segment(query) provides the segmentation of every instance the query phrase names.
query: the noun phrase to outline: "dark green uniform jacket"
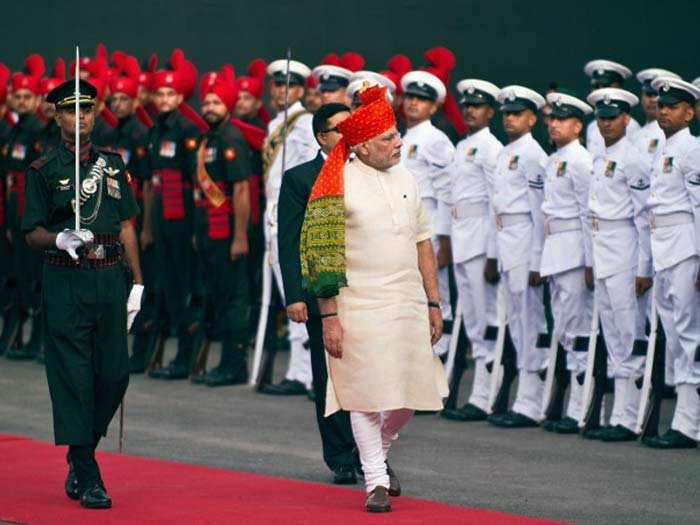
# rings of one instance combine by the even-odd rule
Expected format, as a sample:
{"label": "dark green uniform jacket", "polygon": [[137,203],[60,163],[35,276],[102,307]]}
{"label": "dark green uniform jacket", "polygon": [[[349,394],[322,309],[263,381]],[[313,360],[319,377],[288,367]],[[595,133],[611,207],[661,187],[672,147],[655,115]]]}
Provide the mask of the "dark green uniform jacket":
{"label": "dark green uniform jacket", "polygon": [[[123,269],[111,252],[121,230],[121,222],[137,214],[138,210],[128,181],[130,177],[118,153],[92,147],[87,162],[81,166],[81,188],[86,189],[89,196],[81,207],[82,226],[95,234],[96,244],[102,244],[109,256],[104,259],[87,260],[76,266],[63,251],[51,250],[44,265],[44,278],[42,295],[46,370],[54,417],[54,432],[56,444],[87,445],[95,443],[95,434],[105,435],[109,424],[124,395],[129,380],[126,323],[126,305],[127,291]],[[74,154],[64,144],[32,164],[27,174],[26,205],[21,228],[27,233],[40,226],[55,233],[74,226],[74,216],[70,202],[74,197]]]}

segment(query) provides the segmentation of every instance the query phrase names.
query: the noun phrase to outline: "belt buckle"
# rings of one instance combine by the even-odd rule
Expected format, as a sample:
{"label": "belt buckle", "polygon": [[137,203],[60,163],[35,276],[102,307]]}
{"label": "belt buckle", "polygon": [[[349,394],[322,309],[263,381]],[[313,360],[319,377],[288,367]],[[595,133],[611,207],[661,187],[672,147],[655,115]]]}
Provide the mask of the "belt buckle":
{"label": "belt buckle", "polygon": [[544,227],[545,233],[547,237],[551,236],[551,234],[550,221],[548,220],[546,221],[545,222]]}
{"label": "belt buckle", "polygon": [[87,254],[87,259],[92,260],[100,260],[105,259],[105,250],[103,244],[99,244],[97,245],[93,245],[89,250]]}
{"label": "belt buckle", "polygon": [[450,215],[455,219],[457,219],[457,211],[456,207],[452,207],[450,210]]}
{"label": "belt buckle", "polygon": [[599,222],[597,218],[596,217],[592,217],[592,230],[595,231],[599,231]]}
{"label": "belt buckle", "polygon": [[498,231],[502,231],[503,229],[503,224],[502,219],[500,214],[498,215],[496,215],[496,223]]}
{"label": "belt buckle", "polygon": [[655,230],[656,228],[655,218],[653,213],[650,212],[648,216],[650,228],[651,230]]}

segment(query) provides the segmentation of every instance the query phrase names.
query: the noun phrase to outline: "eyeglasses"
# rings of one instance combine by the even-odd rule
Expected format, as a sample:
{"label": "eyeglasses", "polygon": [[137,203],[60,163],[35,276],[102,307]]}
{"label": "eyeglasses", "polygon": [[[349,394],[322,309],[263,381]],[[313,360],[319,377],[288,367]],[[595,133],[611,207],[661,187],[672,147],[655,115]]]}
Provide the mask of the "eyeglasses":
{"label": "eyeglasses", "polygon": [[337,127],[332,127],[334,128],[324,129],[326,130],[321,130],[320,133],[324,133],[324,134],[332,132],[340,133]]}

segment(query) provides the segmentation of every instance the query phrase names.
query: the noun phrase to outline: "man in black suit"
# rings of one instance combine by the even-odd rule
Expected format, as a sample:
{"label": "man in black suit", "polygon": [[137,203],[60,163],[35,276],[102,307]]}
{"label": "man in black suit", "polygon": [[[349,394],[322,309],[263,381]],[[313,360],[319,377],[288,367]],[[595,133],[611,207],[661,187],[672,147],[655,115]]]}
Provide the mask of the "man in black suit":
{"label": "man in black suit", "polygon": [[350,115],[350,109],[343,104],[333,103],[321,106],[314,116],[312,123],[314,135],[321,148],[316,158],[286,171],[283,177],[278,204],[278,232],[279,256],[287,305],[286,309],[289,318],[295,322],[305,322],[309,335],[317,420],[322,440],[324,461],[334,473],[333,482],[337,484],[356,484],[355,468],[358,462],[354,453],[355,446],[348,413],[340,411],[327,418],[324,417],[326,393],[327,373],[320,314],[317,300],[302,289],[302,279],[299,249],[300,235],[309,196],[327,156],[341,137],[336,125]]}

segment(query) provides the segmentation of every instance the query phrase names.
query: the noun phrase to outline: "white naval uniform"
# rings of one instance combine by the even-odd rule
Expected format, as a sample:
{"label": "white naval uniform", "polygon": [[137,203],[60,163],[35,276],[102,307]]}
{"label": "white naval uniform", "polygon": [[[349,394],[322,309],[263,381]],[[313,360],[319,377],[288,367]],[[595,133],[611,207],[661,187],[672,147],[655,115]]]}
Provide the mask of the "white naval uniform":
{"label": "white naval uniform", "polygon": [[551,276],[551,301],[554,324],[553,336],[567,352],[567,368],[571,373],[571,387],[567,411],[567,417],[579,420],[581,415],[582,383],[576,378],[586,370],[586,351],[575,351],[576,338],[590,336],[593,294],[585,287],[584,268],[593,266],[590,231],[591,226],[588,209],[588,197],[592,166],[592,156],[576,139],[552,154],[547,161],[542,211],[545,217],[545,239],[540,272],[542,276]]}
{"label": "white naval uniform", "polygon": [[667,383],[676,385],[678,399],[671,428],[695,440],[700,439],[700,397],[696,389],[700,386],[700,353],[697,346],[700,341],[700,293],[693,287],[698,270],[698,236],[700,228],[700,143],[686,128],[667,138],[663,148],[655,158],[651,174],[651,193],[647,202],[651,232],[651,243],[655,276],[654,288],[657,308],[666,336]]}
{"label": "white naval uniform", "polygon": [[[594,119],[586,126],[586,147],[594,159],[604,153],[605,147],[604,139],[603,138],[598,127],[597,121]],[[636,133],[640,130],[640,126],[634,118],[631,118],[626,128],[626,135],[628,139],[635,140]]]}
{"label": "white naval uniform", "polygon": [[497,157],[503,146],[486,127],[460,141],[457,146],[453,162],[449,169],[451,193],[450,202],[452,209],[451,245],[458,293],[463,307],[463,324],[472,346],[472,352],[476,361],[474,383],[469,402],[485,411],[489,411],[488,400],[490,380],[486,364],[494,360],[494,341],[486,341],[485,334],[487,327],[496,324],[496,306],[498,286],[490,284],[484,279],[484,269],[487,258],[497,258],[496,227],[491,206],[491,198]]}
{"label": "white naval uniform", "polygon": [[[450,210],[448,205],[450,186],[450,177],[448,168],[454,156],[455,148],[445,133],[434,126],[429,119],[408,129],[403,137],[402,162],[416,178],[424,206],[430,215],[434,232],[432,243],[436,255],[439,248],[439,236],[450,236]],[[453,320],[449,282],[449,269],[446,267],[438,270],[439,291],[443,320],[449,321]],[[449,334],[445,334],[435,347],[439,354],[446,352],[449,344]]]}
{"label": "white naval uniform", "polygon": [[647,123],[639,129],[631,139],[632,142],[638,150],[646,155],[648,163],[651,164],[656,154],[664,147],[666,139],[664,134],[659,125],[657,119]]}
{"label": "white naval uniform", "polygon": [[538,338],[547,332],[543,298],[543,286],[533,287],[528,285],[530,271],[539,272],[544,238],[544,220],[541,208],[543,195],[545,166],[547,161],[547,155],[531,134],[527,134],[503,147],[498,155],[494,183],[492,204],[497,226],[497,243],[500,267],[502,292],[506,296],[507,317],[510,334],[516,349],[519,374],[518,392],[512,411],[536,420],[541,419],[541,407],[544,384],[538,373],[547,367],[549,345],[543,343],[538,348]]}
{"label": "white naval uniform", "polygon": [[[273,274],[280,294],[284,300],[283,284],[279,260],[277,232],[277,207],[282,180],[282,146],[276,156],[269,171],[265,187],[266,202],[265,219],[265,237],[269,247]],[[318,145],[314,137],[312,127],[312,115],[309,113],[298,118],[292,130],[287,136],[285,159],[285,171],[316,157],[318,150]],[[304,347],[304,343],[309,339],[304,323],[289,322],[289,336],[291,348],[289,365],[285,378],[289,380],[296,380],[305,384],[308,390],[312,383],[310,353]],[[268,124],[268,137],[284,122],[284,112],[279,112]],[[300,111],[305,111],[300,101],[288,107],[288,118]]]}
{"label": "white naval uniform", "polygon": [[636,430],[640,393],[635,381],[643,375],[645,356],[633,353],[635,340],[644,341],[649,292],[638,299],[636,295],[635,277],[652,277],[648,216],[644,208],[649,192],[649,178],[651,165],[625,136],[605,150],[603,155],[594,160],[589,199],[589,209],[591,214],[595,286],[594,290],[608,354],[608,376],[615,378],[614,406],[610,422],[612,426],[621,425],[632,431]]}

